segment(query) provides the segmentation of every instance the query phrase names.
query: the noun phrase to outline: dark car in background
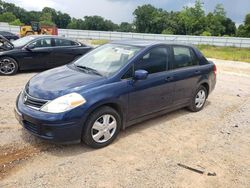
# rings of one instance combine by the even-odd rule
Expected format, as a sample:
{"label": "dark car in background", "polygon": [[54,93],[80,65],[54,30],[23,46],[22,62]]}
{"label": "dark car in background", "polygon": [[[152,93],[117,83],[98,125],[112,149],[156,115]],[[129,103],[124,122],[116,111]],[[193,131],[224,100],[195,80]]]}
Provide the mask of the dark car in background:
{"label": "dark car in background", "polygon": [[10,32],[4,31],[0,31],[0,35],[4,37],[10,41],[13,41],[19,39],[19,36],[14,34]]}
{"label": "dark car in background", "polygon": [[48,69],[60,66],[69,63],[79,57],[90,51],[92,47],[82,44],[82,43],[65,38],[55,36],[45,35],[30,35],[17,40],[12,42],[6,40],[5,42],[3,38],[0,39],[3,41],[0,47],[0,74],[5,75],[11,75],[15,74],[20,70],[33,70]]}
{"label": "dark car in background", "polygon": [[186,45],[172,44],[165,44],[160,42],[144,41],[118,41],[98,47],[77,60],[67,65],[52,69],[36,75],[28,82],[24,89],[19,95],[16,102],[16,117],[23,127],[33,134],[39,137],[56,142],[65,142],[81,140],[91,147],[98,148],[106,146],[112,142],[116,137],[121,129],[145,120],[180,108],[187,107],[194,112],[200,111],[204,106],[208,95],[212,92],[215,87],[216,81],[216,67],[214,63],[209,61],[194,47]]}

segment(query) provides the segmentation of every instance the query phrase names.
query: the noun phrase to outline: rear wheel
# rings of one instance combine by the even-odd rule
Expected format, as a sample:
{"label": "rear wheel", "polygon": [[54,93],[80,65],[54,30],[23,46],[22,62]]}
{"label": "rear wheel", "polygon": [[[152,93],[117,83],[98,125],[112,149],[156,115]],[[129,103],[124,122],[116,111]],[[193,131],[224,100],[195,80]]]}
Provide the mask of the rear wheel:
{"label": "rear wheel", "polygon": [[4,57],[0,59],[0,74],[5,75],[13,75],[17,73],[18,69],[18,63],[12,58],[8,57]]}
{"label": "rear wheel", "polygon": [[194,112],[197,112],[203,109],[204,106],[206,101],[208,92],[207,91],[205,87],[204,86],[200,86],[197,90],[195,94],[192,99],[191,103],[189,107],[190,110]]}
{"label": "rear wheel", "polygon": [[82,139],[85,143],[91,147],[96,148],[101,148],[106,146],[113,142],[114,140],[117,136],[120,130],[121,126],[121,119],[119,113],[112,108],[107,106],[98,109],[93,112],[89,117],[85,125],[84,124],[85,127],[83,132]]}

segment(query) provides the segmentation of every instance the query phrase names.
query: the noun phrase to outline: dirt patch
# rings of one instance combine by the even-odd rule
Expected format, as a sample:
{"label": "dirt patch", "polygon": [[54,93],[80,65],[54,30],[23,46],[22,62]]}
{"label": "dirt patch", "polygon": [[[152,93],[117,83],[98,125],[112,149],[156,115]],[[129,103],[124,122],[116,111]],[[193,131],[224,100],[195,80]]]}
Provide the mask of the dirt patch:
{"label": "dirt patch", "polygon": [[36,144],[34,145],[24,146],[22,145],[18,147],[12,145],[1,147],[0,148],[0,180],[2,179],[11,173],[11,172],[16,171],[21,164],[22,163],[31,158],[35,156],[40,153],[51,150],[52,148],[52,151],[55,146],[56,145],[48,145],[40,144]]}
{"label": "dirt patch", "polygon": [[36,148],[32,147],[27,147],[20,149],[16,149],[12,146],[13,147],[9,146],[9,147],[0,148],[0,180],[2,179],[9,174],[12,170],[16,170],[18,166],[22,161],[26,160],[31,157],[35,155],[40,152],[40,150]]}

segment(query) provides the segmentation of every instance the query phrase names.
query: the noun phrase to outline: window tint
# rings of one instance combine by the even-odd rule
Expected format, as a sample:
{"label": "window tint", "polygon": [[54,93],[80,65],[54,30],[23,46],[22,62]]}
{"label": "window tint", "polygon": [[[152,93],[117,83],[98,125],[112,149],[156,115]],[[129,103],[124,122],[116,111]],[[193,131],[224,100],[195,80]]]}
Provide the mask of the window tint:
{"label": "window tint", "polygon": [[133,77],[133,67],[131,67],[122,77],[121,79],[128,79]]}
{"label": "window tint", "polygon": [[190,48],[184,47],[173,47],[174,53],[175,62],[174,63],[174,68],[177,69],[175,68],[180,68],[190,66],[197,65],[198,63],[197,59],[194,54],[194,53]]}
{"label": "window tint", "polygon": [[49,38],[45,39],[41,39],[36,41],[31,44],[34,44],[35,46],[35,48],[49,47],[53,46],[51,44],[51,39]]}
{"label": "window tint", "polygon": [[166,71],[167,67],[168,59],[167,48],[163,47],[159,47],[152,49],[149,53],[144,56],[143,57],[140,61],[135,64],[135,70],[143,69],[149,72],[149,74]]}
{"label": "window tint", "polygon": [[55,39],[55,46],[75,46],[79,44],[75,42],[70,40],[60,39]]}

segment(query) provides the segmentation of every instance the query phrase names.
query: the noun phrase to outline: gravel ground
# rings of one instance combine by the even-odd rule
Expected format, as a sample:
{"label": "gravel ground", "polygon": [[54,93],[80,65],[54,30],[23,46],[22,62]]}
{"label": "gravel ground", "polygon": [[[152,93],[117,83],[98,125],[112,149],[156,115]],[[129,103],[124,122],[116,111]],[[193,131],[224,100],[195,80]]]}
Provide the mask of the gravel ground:
{"label": "gravel ground", "polygon": [[[120,133],[117,140],[111,145],[103,149],[95,150],[89,148],[82,144],[68,145],[55,145],[38,139],[24,131],[14,118],[13,110],[16,96],[24,85],[35,73],[21,73],[15,76],[7,77],[0,77],[0,139],[0,187],[250,187],[250,76],[250,64],[218,60],[214,60],[218,69],[218,77],[216,89],[209,97],[206,105],[203,111],[196,113],[191,113],[185,109],[182,109],[131,127]],[[179,166],[178,163],[203,171],[204,175]],[[209,172],[214,176],[208,176]]]}

